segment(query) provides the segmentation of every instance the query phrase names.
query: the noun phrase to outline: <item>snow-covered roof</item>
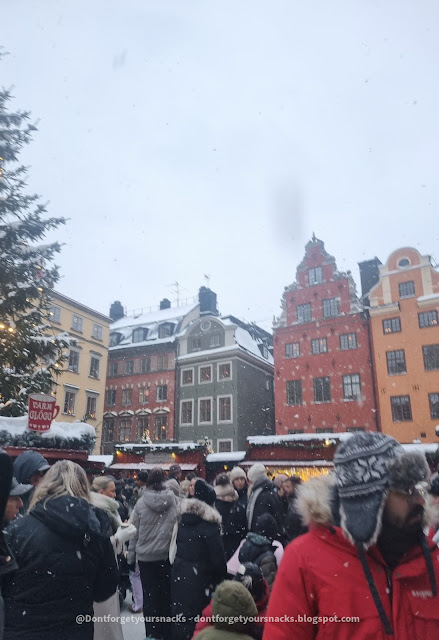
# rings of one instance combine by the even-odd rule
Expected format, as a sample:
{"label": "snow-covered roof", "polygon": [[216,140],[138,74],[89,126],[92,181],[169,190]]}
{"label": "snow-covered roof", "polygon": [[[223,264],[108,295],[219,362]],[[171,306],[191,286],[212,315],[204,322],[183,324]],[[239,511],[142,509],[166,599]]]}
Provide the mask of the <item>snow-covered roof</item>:
{"label": "snow-covered roof", "polygon": [[110,466],[113,460],[113,455],[89,455],[88,457],[88,461],[92,462],[96,462],[103,463],[107,469]]}
{"label": "snow-covered roof", "polygon": [[438,450],[439,445],[435,443],[431,444],[424,444],[402,444],[403,448],[408,452],[436,453]]}
{"label": "snow-covered roof", "polygon": [[256,463],[261,463],[269,467],[329,467],[333,469],[334,465],[332,461],[322,460],[288,460],[274,459],[272,460],[255,460],[243,461],[240,465],[246,467],[250,467]]}
{"label": "snow-covered roof", "polygon": [[[68,422],[57,422],[53,421],[49,430],[40,433],[41,438],[46,439],[55,437],[65,439],[80,438],[86,435],[96,438],[95,428],[88,424],[80,422],[66,423]],[[0,431],[8,431],[12,436],[22,435],[28,428],[28,416],[20,417],[0,417]]]}
{"label": "snow-covered roof", "polygon": [[236,451],[234,452],[212,453],[207,455],[206,461],[211,463],[216,462],[241,461],[245,458],[246,452],[244,451]]}
{"label": "snow-covered roof", "polygon": [[339,433],[324,433],[314,434],[310,433],[306,434],[277,435],[265,436],[253,436],[246,438],[250,445],[272,445],[279,444],[283,442],[322,440],[333,440],[334,442],[341,441],[341,442],[345,441],[354,435],[352,432],[341,432]]}
{"label": "snow-covered roof", "polygon": [[435,293],[423,296],[421,296],[417,298],[418,302],[420,302],[438,299],[439,297],[439,292],[437,292]]}
{"label": "snow-covered roof", "polygon": [[241,348],[250,353],[259,359],[272,365],[274,364],[274,359],[270,352],[267,353],[267,358],[263,357],[258,345],[263,344],[261,340],[254,339],[247,330],[242,329],[241,327],[237,327],[235,331],[235,339],[237,343]]}
{"label": "snow-covered roof", "polygon": [[182,450],[193,450],[205,446],[194,442],[180,442],[178,443],[172,443],[150,444],[142,444],[120,443],[115,445],[116,448],[127,450],[132,449],[142,449],[148,451],[158,451],[172,448]]}
{"label": "snow-covered roof", "polygon": [[[141,314],[137,316],[126,316],[111,324],[110,329],[110,335],[116,333],[120,333],[122,337],[118,344],[110,347],[110,351],[115,350],[132,347],[134,343],[134,346],[139,347],[147,345],[154,341],[154,344],[163,344],[173,342],[178,334],[182,320],[190,313],[197,308],[198,303],[194,303],[186,306],[169,308],[146,314]],[[175,325],[173,335],[163,338],[159,338],[159,327],[165,323],[170,323]],[[133,343],[132,338],[133,331],[137,328],[144,328],[148,330],[147,336],[146,340]]]}
{"label": "snow-covered roof", "polygon": [[[131,471],[150,470],[154,468],[159,467],[166,471],[169,471],[169,469],[173,463],[163,463],[159,462],[151,463],[139,462],[134,463],[116,463],[110,466],[110,469],[119,470]],[[178,463],[183,471],[193,471],[197,466],[196,464],[188,463]]]}

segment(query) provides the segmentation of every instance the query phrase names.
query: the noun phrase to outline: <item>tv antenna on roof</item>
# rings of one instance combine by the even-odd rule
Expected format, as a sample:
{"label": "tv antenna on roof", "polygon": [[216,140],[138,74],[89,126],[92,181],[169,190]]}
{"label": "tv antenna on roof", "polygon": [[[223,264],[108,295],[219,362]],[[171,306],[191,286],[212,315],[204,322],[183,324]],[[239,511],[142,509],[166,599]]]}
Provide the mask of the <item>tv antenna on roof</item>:
{"label": "tv antenna on roof", "polygon": [[209,288],[210,280],[210,275],[208,274],[204,274],[204,277],[206,281],[206,287]]}
{"label": "tv antenna on roof", "polygon": [[175,281],[175,282],[167,286],[174,287],[171,289],[172,293],[175,293],[177,297],[177,307],[179,307],[180,299],[180,286],[179,282]]}

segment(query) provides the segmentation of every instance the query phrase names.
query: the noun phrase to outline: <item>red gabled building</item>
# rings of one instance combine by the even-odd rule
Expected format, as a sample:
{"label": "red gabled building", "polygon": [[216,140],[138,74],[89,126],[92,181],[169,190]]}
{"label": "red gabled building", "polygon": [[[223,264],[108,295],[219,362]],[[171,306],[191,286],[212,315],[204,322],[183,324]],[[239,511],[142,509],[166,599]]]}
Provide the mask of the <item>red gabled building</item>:
{"label": "red gabled building", "polygon": [[368,317],[356,295],[355,284],[350,273],[339,272],[334,258],[325,251],[324,243],[314,237],[306,246],[304,259],[297,268],[296,281],[285,289],[282,301],[283,312],[274,331],[274,371],[276,434],[339,432],[359,430],[377,430],[377,418],[371,359]]}

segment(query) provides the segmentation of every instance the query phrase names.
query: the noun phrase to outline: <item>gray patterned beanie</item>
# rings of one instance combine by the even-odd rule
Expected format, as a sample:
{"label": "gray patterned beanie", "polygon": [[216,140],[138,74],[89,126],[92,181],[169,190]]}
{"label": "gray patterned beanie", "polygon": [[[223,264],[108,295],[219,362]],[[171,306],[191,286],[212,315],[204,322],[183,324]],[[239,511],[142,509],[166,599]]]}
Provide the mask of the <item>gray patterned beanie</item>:
{"label": "gray patterned beanie", "polygon": [[341,526],[346,535],[353,544],[362,543],[366,549],[376,542],[381,530],[383,513],[388,489],[406,490],[421,481],[428,479],[429,469],[423,454],[415,453],[406,453],[403,447],[393,438],[380,433],[368,432],[360,432],[339,446],[334,457],[338,493],[340,501]]}

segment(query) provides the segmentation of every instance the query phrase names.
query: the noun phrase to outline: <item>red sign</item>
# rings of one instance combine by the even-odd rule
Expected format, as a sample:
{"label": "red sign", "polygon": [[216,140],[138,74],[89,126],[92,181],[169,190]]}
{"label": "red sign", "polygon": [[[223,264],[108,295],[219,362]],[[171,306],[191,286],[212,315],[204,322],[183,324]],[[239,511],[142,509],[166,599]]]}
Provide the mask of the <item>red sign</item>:
{"label": "red sign", "polygon": [[42,394],[33,394],[29,396],[28,411],[28,426],[31,431],[44,432],[49,430],[53,419],[56,418],[61,408],[56,404],[56,399],[51,396]]}

